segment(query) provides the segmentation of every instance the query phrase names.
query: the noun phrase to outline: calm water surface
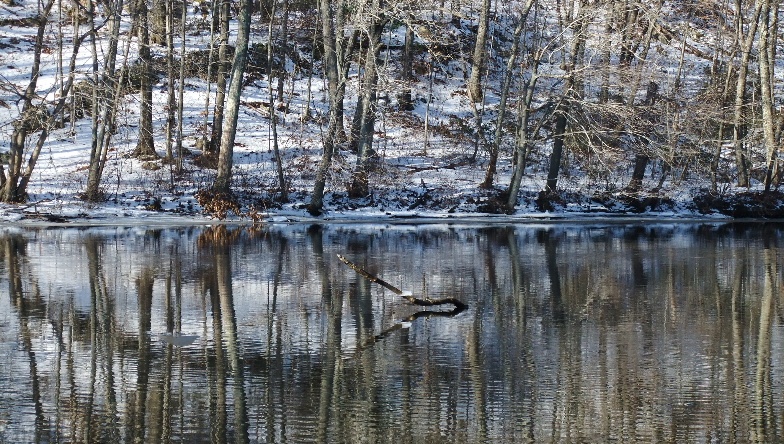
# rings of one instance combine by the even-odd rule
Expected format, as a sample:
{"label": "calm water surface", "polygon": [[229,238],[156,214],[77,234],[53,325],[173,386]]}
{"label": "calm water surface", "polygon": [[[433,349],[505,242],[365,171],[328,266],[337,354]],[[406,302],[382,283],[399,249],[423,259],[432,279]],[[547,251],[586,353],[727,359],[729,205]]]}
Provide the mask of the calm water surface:
{"label": "calm water surface", "polygon": [[[347,225],[249,228],[188,228],[0,229],[0,442],[379,442],[409,443],[632,442],[781,442],[784,438],[784,305],[782,298],[782,224],[680,224],[672,225],[553,225],[494,227]],[[368,281],[337,260],[340,253],[394,285],[421,297],[456,297],[469,305],[461,314],[422,313],[390,291]]]}

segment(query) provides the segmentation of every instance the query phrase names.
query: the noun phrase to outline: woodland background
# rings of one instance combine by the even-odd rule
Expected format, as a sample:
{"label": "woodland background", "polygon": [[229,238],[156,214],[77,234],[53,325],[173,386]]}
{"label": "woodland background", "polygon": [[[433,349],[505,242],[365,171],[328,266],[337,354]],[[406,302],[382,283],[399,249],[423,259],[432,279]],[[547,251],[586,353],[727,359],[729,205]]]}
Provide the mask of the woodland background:
{"label": "woodland background", "polygon": [[260,218],[273,212],[358,212],[385,214],[414,212],[522,214],[541,211],[722,213],[733,216],[781,216],[779,147],[782,135],[780,2],[769,0],[624,1],[574,0],[478,1],[289,0],[180,2],[173,0],[6,0],[0,11],[0,113],[1,141],[0,198],[7,208],[34,208],[35,212],[88,214],[96,208],[116,208],[121,216],[134,209]]}

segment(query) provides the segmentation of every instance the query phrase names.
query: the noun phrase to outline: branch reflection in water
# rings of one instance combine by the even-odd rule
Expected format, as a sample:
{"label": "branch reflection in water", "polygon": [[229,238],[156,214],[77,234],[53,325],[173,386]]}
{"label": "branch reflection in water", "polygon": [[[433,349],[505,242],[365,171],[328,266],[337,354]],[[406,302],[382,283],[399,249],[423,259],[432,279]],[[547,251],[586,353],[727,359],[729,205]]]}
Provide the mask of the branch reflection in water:
{"label": "branch reflection in water", "polygon": [[[714,224],[457,226],[353,225],[311,226],[53,229],[0,228],[0,289],[0,348],[0,442],[520,442],[559,441],[694,442],[778,442],[784,440],[784,368],[776,351],[784,349],[784,307],[782,303],[781,224]],[[463,312],[420,312],[397,295],[364,279],[336,259],[341,252],[396,288],[418,288],[424,271],[429,298],[456,297],[469,307]]]}

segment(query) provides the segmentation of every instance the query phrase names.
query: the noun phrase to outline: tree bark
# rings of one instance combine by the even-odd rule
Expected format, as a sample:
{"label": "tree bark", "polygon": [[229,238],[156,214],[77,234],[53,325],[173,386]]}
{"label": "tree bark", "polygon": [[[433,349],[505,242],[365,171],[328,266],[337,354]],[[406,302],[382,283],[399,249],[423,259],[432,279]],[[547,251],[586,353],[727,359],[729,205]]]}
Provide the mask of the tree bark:
{"label": "tree bark", "polygon": [[94,84],[94,94],[93,99],[101,116],[95,115],[93,122],[94,130],[91,148],[87,184],[83,197],[87,201],[99,200],[102,196],[100,190],[101,179],[105,160],[104,151],[110,140],[114,115],[116,93],[115,88],[118,83],[115,77],[116,60],[118,51],[121,15],[124,4],[124,0],[117,0],[109,3],[109,13],[110,39],[99,86]]}
{"label": "tree bark", "polygon": [[[270,10],[270,17],[268,31],[267,60],[267,64],[270,112],[270,118],[269,122],[278,179],[280,190],[280,202],[288,202],[287,188],[283,171],[282,157],[279,148],[277,128],[277,116],[276,99],[273,93],[272,75],[273,71],[273,30],[275,11],[275,2],[273,1]],[[282,102],[283,86],[282,80],[284,76],[282,71],[278,76],[278,102]],[[288,10],[288,0],[284,0],[285,7],[283,23],[281,29],[285,41],[285,32]],[[285,57],[285,49],[283,52]]]}
{"label": "tree bark", "polygon": [[777,7],[778,3],[770,0],[761,0],[762,8],[760,20],[761,27],[759,35],[759,71],[761,94],[762,121],[764,141],[766,152],[766,172],[764,182],[765,192],[770,191],[777,148],[775,134],[775,120],[773,105],[774,60],[771,56],[773,52],[771,46],[775,44],[775,35],[777,31],[774,26],[775,21],[771,16],[777,13],[773,8]]}
{"label": "tree bark", "polygon": [[167,22],[173,18],[171,11],[170,12],[172,0],[152,0],[152,7],[150,13],[150,18],[149,23],[150,27],[149,31],[151,44],[160,45],[166,45],[166,41],[169,25]]}
{"label": "tree bark", "polygon": [[[323,153],[317,172],[312,195],[307,210],[311,215],[320,215],[323,208],[323,198],[328,172],[331,165],[339,130],[342,126],[342,122],[343,98],[345,84],[341,82],[338,61],[336,31],[342,35],[343,30],[340,26],[336,28],[330,0],[318,0],[318,4],[322,27],[322,34],[324,49],[324,68],[326,73],[329,101],[329,108],[328,127],[323,139]],[[339,1],[337,6],[338,10],[338,17],[342,16],[343,1]]]}
{"label": "tree bark", "polygon": [[228,58],[229,18],[230,20],[230,0],[217,0],[220,2],[219,13],[220,29],[219,33],[218,68],[216,82],[216,94],[213,115],[213,121],[210,142],[208,146],[208,151],[214,154],[219,152],[223,129],[224,111],[225,107],[227,78],[230,65]]}
{"label": "tree bark", "polygon": [[489,20],[491,0],[483,0],[475,44],[473,53],[471,70],[467,88],[469,99],[474,102],[479,102],[482,98],[481,78],[484,67],[484,63],[486,56],[486,47],[489,24]]}
{"label": "tree bark", "polygon": [[231,74],[231,81],[227,95],[225,127],[222,134],[216,178],[213,185],[213,192],[230,194],[231,174],[233,163],[233,150],[239,113],[240,97],[243,86],[243,78],[247,63],[247,55],[249,43],[251,5],[250,0],[241,0],[238,18],[238,32]]}
{"label": "tree bark", "polygon": [[746,91],[747,77],[752,49],[764,2],[757,2],[753,16],[750,22],[748,31],[744,33],[742,15],[742,0],[736,0],[736,13],[738,17],[738,32],[746,36],[743,44],[736,86],[733,122],[733,145],[736,157],[736,162],[738,173],[738,187],[749,187],[748,161],[746,157],[746,151],[741,141],[745,136],[745,125],[743,121],[744,109],[746,105]]}
{"label": "tree bark", "polygon": [[509,58],[507,62],[500,98],[499,108],[494,138],[490,148],[489,158],[484,181],[480,184],[480,188],[488,189],[492,188],[497,167],[497,163],[502,135],[503,135],[503,125],[506,112],[506,106],[507,100],[511,86],[512,77],[519,52],[520,38],[529,14],[535,0],[527,0],[519,18],[513,36],[513,40]]}
{"label": "tree bark", "polygon": [[557,188],[557,184],[562,156],[565,137],[565,132],[567,124],[566,114],[568,111],[568,106],[563,103],[557,108],[556,117],[553,147],[550,160],[546,185],[546,190],[550,192],[555,192]]}
{"label": "tree bark", "polygon": [[[174,53],[174,42],[173,37],[174,29],[172,0],[163,0],[165,11],[165,18],[164,16],[165,28],[166,62],[167,68],[167,118],[165,130],[165,157],[170,162],[174,162],[173,143],[173,139],[176,122],[176,118],[177,102],[175,94],[174,82],[175,78]],[[184,67],[184,63],[180,63],[180,67]],[[160,3],[162,0],[156,0]],[[178,81],[182,82],[182,78]]]}
{"label": "tree bark", "polygon": [[[281,23],[280,27],[281,29],[280,33],[282,37],[277,39],[279,43],[280,50],[284,58],[289,53],[290,49],[288,43],[288,29],[290,8],[289,7],[289,0],[283,0],[283,9]],[[278,76],[277,81],[277,102],[283,102],[284,96],[285,66],[282,71]]]}
{"label": "tree bark", "polygon": [[378,73],[378,54],[381,47],[381,36],[386,20],[383,16],[383,2],[379,0],[374,0],[371,13],[373,17],[368,28],[368,46],[365,61],[365,73],[361,96],[361,113],[358,123],[357,151],[358,156],[349,193],[350,197],[363,197],[369,194],[369,178],[370,160],[375,155],[372,147],[375,125],[375,119],[377,95]]}
{"label": "tree bark", "polygon": [[[515,159],[513,173],[507,193],[506,212],[510,213],[514,212],[522,180],[527,164],[527,158],[529,142],[528,130],[528,126],[530,115],[530,108],[533,98],[533,94],[537,80],[537,70],[539,61],[535,59],[533,70],[530,78],[526,81],[523,89],[524,93],[524,98],[520,106],[520,115],[518,119],[518,124],[517,135],[515,143]],[[532,134],[536,134],[535,130]]]}
{"label": "tree bark", "polygon": [[148,9],[146,0],[137,0],[135,11],[136,28],[138,33],[139,57],[141,74],[140,87],[140,112],[138,142],[133,155],[140,158],[157,158],[158,156],[155,150],[153,134],[152,113],[152,85],[154,78],[151,68],[151,60],[150,41],[148,29]]}
{"label": "tree bark", "polygon": [[407,23],[403,51],[401,58],[401,79],[403,83],[403,90],[398,96],[398,103],[401,110],[408,111],[412,111],[414,107],[412,95],[411,84],[413,80],[412,70],[413,60],[413,47],[414,35],[412,23]]}

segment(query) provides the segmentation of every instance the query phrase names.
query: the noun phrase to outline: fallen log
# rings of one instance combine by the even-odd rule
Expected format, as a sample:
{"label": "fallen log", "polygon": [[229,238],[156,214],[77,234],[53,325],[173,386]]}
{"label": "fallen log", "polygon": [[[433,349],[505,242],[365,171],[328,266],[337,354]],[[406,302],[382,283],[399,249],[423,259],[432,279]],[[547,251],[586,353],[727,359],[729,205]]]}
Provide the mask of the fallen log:
{"label": "fallen log", "polygon": [[403,291],[380,278],[366,271],[343,256],[337,253],[339,260],[370,281],[378,284],[409,301],[412,304],[420,306],[433,306],[450,304],[455,307],[454,311],[460,312],[466,309],[467,305],[455,298],[451,297],[440,299],[433,299],[429,298],[421,299],[417,298],[412,295],[404,294]]}

